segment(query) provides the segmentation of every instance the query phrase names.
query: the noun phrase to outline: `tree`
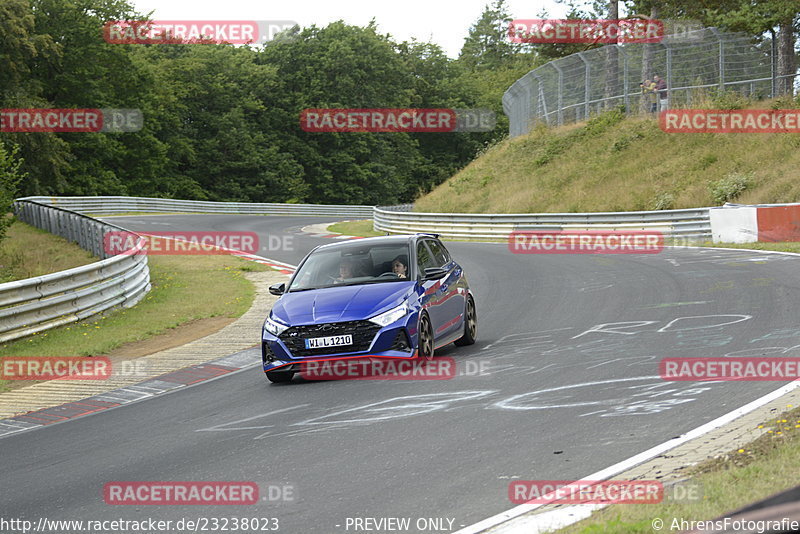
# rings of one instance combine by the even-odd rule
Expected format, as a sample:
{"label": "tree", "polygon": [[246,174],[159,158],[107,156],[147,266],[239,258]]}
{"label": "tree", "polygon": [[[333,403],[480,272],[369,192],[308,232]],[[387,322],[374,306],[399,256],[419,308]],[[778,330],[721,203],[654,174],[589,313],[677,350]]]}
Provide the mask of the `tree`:
{"label": "tree", "polygon": [[25,176],[20,170],[22,161],[17,158],[18,147],[13,147],[10,151],[6,149],[2,140],[0,140],[0,242],[5,236],[6,231],[12,220],[6,214],[10,211],[14,201],[19,183]]}
{"label": "tree", "polygon": [[715,26],[726,30],[745,32],[753,35],[756,40],[763,40],[767,32],[777,37],[777,73],[779,77],[778,94],[791,94],[797,69],[797,58],[795,50],[796,35],[800,30],[800,2],[794,0],[625,0],[627,5],[636,12],[645,12],[655,5],[660,6],[662,18],[685,18],[699,21],[705,26]]}
{"label": "tree", "polygon": [[485,6],[484,10],[476,23],[471,26],[459,56],[459,60],[470,69],[490,69],[505,65],[512,60],[519,51],[519,46],[509,40],[508,33],[509,25],[512,19],[507,11],[505,0],[495,0],[494,4]]}

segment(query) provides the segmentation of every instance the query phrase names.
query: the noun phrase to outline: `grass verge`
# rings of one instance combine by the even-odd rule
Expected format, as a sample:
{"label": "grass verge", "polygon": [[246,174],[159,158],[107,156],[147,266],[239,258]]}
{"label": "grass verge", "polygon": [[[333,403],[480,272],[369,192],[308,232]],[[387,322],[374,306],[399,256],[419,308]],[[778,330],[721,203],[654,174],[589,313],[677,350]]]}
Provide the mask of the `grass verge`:
{"label": "grass verge", "polygon": [[383,232],[376,232],[373,228],[373,222],[372,218],[367,220],[346,221],[333,224],[327,227],[327,230],[334,233],[338,233],[348,235],[366,237],[373,237],[385,235]]}
{"label": "grass verge", "polygon": [[653,519],[658,518],[664,521],[663,532],[677,532],[682,528],[670,528],[675,520],[683,519],[687,521],[710,520],[799,484],[796,467],[800,461],[800,409],[787,405],[792,409],[778,417],[759,425],[767,430],[766,434],[742,448],[724,454],[695,466],[688,473],[703,489],[703,499],[696,502],[681,503],[639,504],[613,505],[593,514],[590,518],[560,530],[559,533],[578,534],[598,534],[603,533],[626,534],[653,534]]}
{"label": "grass verge", "polygon": [[52,273],[99,261],[91,253],[82,249],[77,245],[47,232],[15,220],[8,230],[7,236],[0,244],[0,283],[23,279]]}
{"label": "grass verge", "polygon": [[[148,257],[152,289],[142,301],[132,308],[113,310],[104,315],[39,333],[29,337],[0,345],[0,357],[17,356],[92,356],[103,355],[124,344],[146,340],[191,322],[211,318],[238,318],[250,308],[255,292],[254,285],[243,276],[244,272],[271,270],[266,266],[226,255],[212,256],[152,256]],[[0,381],[0,392],[27,384]],[[24,231],[8,238],[3,244],[13,247],[16,240],[26,235]],[[65,242],[52,247],[57,250],[72,245],[59,238],[48,236]],[[32,256],[39,253],[34,250],[28,250]],[[31,262],[31,259],[23,259],[23,263]]]}

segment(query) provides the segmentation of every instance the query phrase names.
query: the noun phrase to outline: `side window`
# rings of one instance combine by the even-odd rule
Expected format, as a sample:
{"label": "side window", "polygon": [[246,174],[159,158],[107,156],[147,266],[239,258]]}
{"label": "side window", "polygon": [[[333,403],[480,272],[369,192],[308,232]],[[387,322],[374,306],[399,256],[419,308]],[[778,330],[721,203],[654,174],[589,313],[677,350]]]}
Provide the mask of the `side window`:
{"label": "side window", "polygon": [[443,246],[439,242],[431,240],[429,240],[425,242],[427,243],[434,257],[435,261],[437,267],[442,267],[446,265],[449,261],[449,256]]}
{"label": "side window", "polygon": [[418,272],[420,275],[424,274],[425,269],[428,268],[436,267],[435,261],[424,241],[417,242],[417,262]]}

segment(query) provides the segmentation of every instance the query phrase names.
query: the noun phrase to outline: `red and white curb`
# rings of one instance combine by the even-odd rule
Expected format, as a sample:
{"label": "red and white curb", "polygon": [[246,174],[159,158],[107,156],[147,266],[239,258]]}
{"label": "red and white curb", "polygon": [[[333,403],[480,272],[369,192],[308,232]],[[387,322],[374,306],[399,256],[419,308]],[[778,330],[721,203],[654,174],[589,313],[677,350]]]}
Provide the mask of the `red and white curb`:
{"label": "red and white curb", "polygon": [[256,255],[243,252],[232,251],[231,255],[235,256],[248,261],[251,261],[269,266],[277,270],[283,274],[293,274],[296,269],[296,267],[292,265]]}
{"label": "red and white curb", "polygon": [[261,362],[261,356],[257,349],[249,349],[222,358],[172,371],[136,384],[119,388],[83,399],[14,416],[0,421],[0,438],[15,433],[31,430],[85,416],[164,394],[175,390],[192,386],[254,367]]}
{"label": "red and white curb", "polygon": [[[225,251],[229,255],[235,256],[247,261],[251,261],[266,265],[277,270],[283,274],[293,274],[297,267],[290,264],[267,258],[257,255],[242,251],[230,249],[223,247],[215,246],[214,248]],[[166,236],[162,236],[155,234],[149,234],[145,232],[136,232],[140,235],[178,241],[186,241],[175,237]]]}
{"label": "red and white curb", "polygon": [[[301,228],[301,232],[305,234],[313,237],[333,239],[343,240],[362,239],[362,236],[354,236],[336,233],[332,233],[326,229],[329,226],[334,223],[322,223],[320,224],[315,224],[306,226]],[[350,222],[348,221],[340,221],[343,222]]]}

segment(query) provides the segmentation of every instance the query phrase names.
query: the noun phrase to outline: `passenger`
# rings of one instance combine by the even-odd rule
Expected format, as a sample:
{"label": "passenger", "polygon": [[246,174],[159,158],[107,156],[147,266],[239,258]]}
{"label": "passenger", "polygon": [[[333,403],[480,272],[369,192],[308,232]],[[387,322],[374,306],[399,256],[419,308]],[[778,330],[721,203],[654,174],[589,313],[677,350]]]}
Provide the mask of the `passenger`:
{"label": "passenger", "polygon": [[408,276],[407,268],[408,264],[407,256],[403,255],[398,255],[392,262],[392,271],[400,278],[407,278]]}

